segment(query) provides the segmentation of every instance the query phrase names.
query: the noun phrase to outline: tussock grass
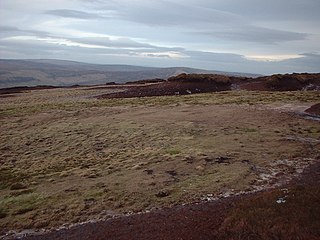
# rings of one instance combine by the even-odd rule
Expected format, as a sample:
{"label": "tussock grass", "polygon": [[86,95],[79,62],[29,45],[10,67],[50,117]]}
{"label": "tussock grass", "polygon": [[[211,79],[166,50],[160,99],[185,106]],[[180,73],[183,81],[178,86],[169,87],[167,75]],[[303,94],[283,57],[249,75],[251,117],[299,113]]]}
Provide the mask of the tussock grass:
{"label": "tussock grass", "polygon": [[[308,146],[303,142],[286,140],[287,135],[294,136],[320,138],[318,124],[307,120],[261,107],[257,110],[256,105],[316,102],[319,98],[318,92],[226,92],[178,96],[136,98],[126,99],[95,99],[84,90],[56,90],[39,91],[26,93],[10,98],[0,99],[0,122],[1,126],[0,145],[0,227],[5,230],[60,225],[99,217],[102,211],[111,210],[120,213],[150,209],[157,207],[166,207],[179,203],[186,203],[198,200],[207,193],[217,193],[232,189],[238,191],[250,189],[250,185],[258,176],[261,169],[266,172],[270,164],[281,158],[299,162],[306,158],[314,158],[317,153],[317,146]],[[214,160],[223,157],[230,159],[227,163],[218,163]],[[18,183],[25,185],[26,189],[9,188]],[[168,192],[168,196],[158,197],[161,191]],[[94,95],[103,94],[97,90]]]}
{"label": "tussock grass", "polygon": [[320,96],[319,91],[306,91],[284,92],[264,92],[242,91],[228,91],[226,92],[209,93],[177,96],[169,96],[149,97],[135,98],[113,99],[108,99],[98,100],[94,98],[88,99],[80,99],[79,101],[69,100],[68,99],[61,103],[47,101],[39,103],[40,102],[34,102],[30,103],[23,100],[25,95],[21,96],[21,100],[19,104],[0,104],[0,117],[11,116],[19,116],[27,114],[33,114],[50,110],[56,110],[71,111],[80,110],[86,108],[107,107],[132,106],[155,106],[178,105],[187,104],[198,105],[196,104],[205,105],[238,104],[247,104],[251,105],[258,104],[267,104],[281,102],[281,103],[298,102],[315,102],[319,100]]}

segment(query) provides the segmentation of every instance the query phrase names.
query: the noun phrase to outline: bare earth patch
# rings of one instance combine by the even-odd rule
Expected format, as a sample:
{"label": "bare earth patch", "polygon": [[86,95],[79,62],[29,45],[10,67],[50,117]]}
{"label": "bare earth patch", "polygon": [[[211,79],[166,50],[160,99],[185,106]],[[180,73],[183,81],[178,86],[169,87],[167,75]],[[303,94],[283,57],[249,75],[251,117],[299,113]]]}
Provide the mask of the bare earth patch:
{"label": "bare earth patch", "polygon": [[286,183],[299,174],[319,157],[320,128],[318,122],[284,111],[279,111],[274,108],[288,104],[303,104],[311,106],[319,99],[319,92],[233,92],[216,93],[180,96],[96,100],[95,96],[123,90],[103,87],[104,88],[48,89],[18,93],[9,98],[0,98],[0,230],[1,235],[11,231],[21,231],[27,229],[48,229],[91,220],[106,219],[123,214],[143,212],[171,206],[210,200],[240,193],[275,187]]}

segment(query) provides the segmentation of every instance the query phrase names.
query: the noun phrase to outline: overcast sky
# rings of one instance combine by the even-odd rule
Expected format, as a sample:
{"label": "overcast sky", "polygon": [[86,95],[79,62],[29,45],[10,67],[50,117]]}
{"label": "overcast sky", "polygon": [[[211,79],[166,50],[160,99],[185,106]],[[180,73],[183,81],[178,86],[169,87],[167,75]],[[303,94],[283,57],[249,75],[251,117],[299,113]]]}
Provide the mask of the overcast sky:
{"label": "overcast sky", "polygon": [[0,58],[62,59],[104,64],[127,64],[164,67],[171,66],[186,66],[214,70],[245,72],[266,74],[292,72],[320,72],[320,0],[156,0],[11,0],[0,0]]}

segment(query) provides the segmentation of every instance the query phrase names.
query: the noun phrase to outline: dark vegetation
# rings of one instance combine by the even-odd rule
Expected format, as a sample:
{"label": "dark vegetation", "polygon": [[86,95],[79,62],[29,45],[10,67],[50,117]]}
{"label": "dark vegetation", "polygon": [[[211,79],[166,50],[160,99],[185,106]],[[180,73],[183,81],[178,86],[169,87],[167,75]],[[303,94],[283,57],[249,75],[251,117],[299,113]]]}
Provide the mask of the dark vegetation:
{"label": "dark vegetation", "polygon": [[3,88],[1,89],[0,87],[0,95],[5,94],[13,94],[20,93],[26,91],[33,90],[37,90],[52,89],[57,88],[59,87],[51,86],[42,86],[38,85],[40,86],[31,87],[23,86],[19,87]]}
{"label": "dark vegetation", "polygon": [[132,81],[127,82],[126,84],[146,84],[153,83],[166,82],[164,81],[166,80],[157,78],[155,79],[148,79],[144,80]]}
{"label": "dark vegetation", "polygon": [[307,109],[306,112],[310,114],[320,116],[320,103],[319,103],[317,104],[316,104]]}
{"label": "dark vegetation", "polygon": [[[198,93],[202,93],[222,91],[236,90],[272,91],[286,91],[309,90],[320,90],[320,74],[293,74],[277,75],[255,78],[240,77],[211,74],[186,74],[184,73],[177,76],[171,77],[166,80],[157,79],[152,81],[145,80],[133,82],[137,84],[145,84],[140,86],[131,87],[127,90],[123,92],[107,94],[101,96],[98,98],[121,98],[140,97],[155,96],[178,95],[184,95]],[[146,84],[148,83],[158,83],[156,84]]]}
{"label": "dark vegetation", "polygon": [[[158,84],[151,84],[139,86],[131,87],[126,91],[118,93],[113,93],[101,96],[100,98],[127,98],[134,97],[157,96],[180,95],[184,95],[196,93],[201,93],[221,91],[225,91],[230,89],[231,84],[227,77],[218,75],[199,75],[193,74],[189,75],[185,74],[182,74],[175,77],[171,77],[166,81],[157,79]],[[139,84],[145,84],[145,81],[140,81]]]}

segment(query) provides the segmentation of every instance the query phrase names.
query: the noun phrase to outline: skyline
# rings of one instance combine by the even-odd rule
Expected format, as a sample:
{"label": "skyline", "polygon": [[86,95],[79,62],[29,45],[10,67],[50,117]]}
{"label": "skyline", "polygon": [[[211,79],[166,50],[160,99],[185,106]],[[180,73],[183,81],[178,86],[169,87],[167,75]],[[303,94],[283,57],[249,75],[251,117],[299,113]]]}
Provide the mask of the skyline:
{"label": "skyline", "polygon": [[104,1],[100,0],[57,0],[50,2],[39,0],[30,0],[27,5],[23,0],[2,0],[0,4],[0,57],[8,59],[59,59],[101,64],[124,64],[157,67],[171,67],[180,66],[232,72],[245,72],[263,74],[302,72],[320,72],[320,17],[318,13],[320,9],[320,2],[315,0],[283,0],[279,1],[245,0],[238,1],[224,0],[149,1],[133,0]]}

